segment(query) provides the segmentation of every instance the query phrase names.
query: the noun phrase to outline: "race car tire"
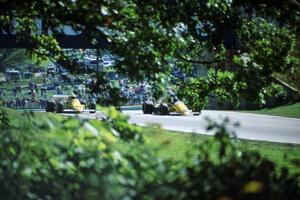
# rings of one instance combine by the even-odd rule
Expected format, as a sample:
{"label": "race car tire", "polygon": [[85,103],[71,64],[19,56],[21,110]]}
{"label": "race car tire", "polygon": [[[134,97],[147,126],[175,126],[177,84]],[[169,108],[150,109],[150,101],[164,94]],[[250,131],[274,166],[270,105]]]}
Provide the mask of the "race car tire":
{"label": "race car tire", "polygon": [[166,103],[162,103],[162,105],[161,103],[159,109],[160,107],[160,114],[163,115],[169,115],[170,113],[170,111],[168,105]]}
{"label": "race car tire", "polygon": [[144,114],[152,114],[154,110],[154,105],[152,101],[147,101],[143,103],[142,108]]}
{"label": "race car tire", "polygon": [[56,112],[58,113],[62,113],[64,111],[64,107],[62,103],[56,103]]}
{"label": "race car tire", "polygon": [[193,108],[192,111],[194,116],[197,116],[201,114],[201,109],[199,108]]}
{"label": "race car tire", "polygon": [[91,105],[90,103],[89,109],[93,110],[89,112],[92,113],[96,113],[96,104],[92,103]]}
{"label": "race car tire", "polygon": [[46,112],[54,112],[55,110],[55,103],[48,101],[46,103],[46,107],[45,108]]}

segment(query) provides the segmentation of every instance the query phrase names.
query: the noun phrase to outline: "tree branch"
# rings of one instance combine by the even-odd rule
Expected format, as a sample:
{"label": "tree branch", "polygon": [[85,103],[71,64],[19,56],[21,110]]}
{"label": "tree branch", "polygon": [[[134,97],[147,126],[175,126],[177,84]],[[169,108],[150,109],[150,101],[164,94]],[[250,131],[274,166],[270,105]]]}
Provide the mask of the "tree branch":
{"label": "tree branch", "polygon": [[182,60],[190,63],[201,64],[206,64],[219,63],[222,61],[220,60],[205,61],[201,60],[194,60],[186,58],[180,55],[178,55],[178,58]]}

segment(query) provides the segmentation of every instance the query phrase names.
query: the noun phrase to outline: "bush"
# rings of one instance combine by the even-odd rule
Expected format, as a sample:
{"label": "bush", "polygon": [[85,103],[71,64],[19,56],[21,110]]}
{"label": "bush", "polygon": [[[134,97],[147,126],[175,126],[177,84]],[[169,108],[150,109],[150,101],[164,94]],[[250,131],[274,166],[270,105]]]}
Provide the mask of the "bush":
{"label": "bush", "polygon": [[[221,200],[246,199],[273,199],[281,200],[286,199],[297,199],[300,197],[299,182],[299,175],[291,176],[286,168],[282,168],[279,172],[276,169],[276,164],[269,160],[262,157],[256,152],[249,152],[241,151],[236,140],[234,138],[234,134],[227,131],[224,124],[220,124],[212,123],[208,129],[215,129],[215,138],[203,144],[187,155],[186,161],[177,168],[179,170],[176,176],[173,180],[166,184],[174,192],[166,193],[165,199],[217,199]],[[218,151],[217,155],[211,153],[214,149]]]}
{"label": "bush", "polygon": [[[186,159],[180,162],[160,159],[155,150],[146,149],[141,129],[127,123],[127,119],[123,117],[116,111],[111,108],[106,111],[107,115],[107,122],[89,121],[77,118],[68,118],[59,116],[28,113],[8,115],[5,110],[0,110],[0,131],[0,199],[7,199],[221,199],[299,199],[299,176],[289,176],[287,168],[277,172],[275,163],[263,158],[257,152],[245,152],[241,151],[232,135],[227,132],[225,125],[212,123],[209,128],[214,129],[216,133],[215,137],[187,154]],[[117,151],[114,147],[114,142],[121,142],[126,144],[126,151]],[[218,154],[211,154],[212,149],[217,150]]]}
{"label": "bush", "polygon": [[103,126],[97,130],[86,120],[71,118],[60,118],[56,120],[53,118],[38,121],[37,116],[26,113],[22,118],[22,123],[10,125],[6,124],[1,124],[0,147],[0,180],[1,184],[0,193],[1,199],[94,199],[98,198],[105,199],[117,198],[122,193],[117,188],[112,192],[112,185],[116,183],[117,174],[118,158],[116,152],[110,148],[111,143],[115,141],[115,137],[111,134],[109,129]]}

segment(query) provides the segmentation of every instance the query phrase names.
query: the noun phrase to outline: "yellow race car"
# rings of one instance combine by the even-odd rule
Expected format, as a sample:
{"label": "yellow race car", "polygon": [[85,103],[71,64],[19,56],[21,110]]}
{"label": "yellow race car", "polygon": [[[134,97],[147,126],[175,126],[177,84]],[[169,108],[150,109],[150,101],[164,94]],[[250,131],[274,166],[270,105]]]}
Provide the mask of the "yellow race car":
{"label": "yellow race car", "polygon": [[175,101],[171,102],[164,103],[162,102],[154,104],[153,101],[145,101],[142,106],[143,113],[146,114],[153,114],[164,115],[168,115],[172,113],[178,114],[185,115],[185,116],[190,114],[190,112],[185,104],[181,101],[176,99]]}
{"label": "yellow race car", "polygon": [[91,100],[91,99],[87,102],[88,101],[82,99],[78,99],[74,94],[70,95],[62,95],[58,94],[60,95],[53,95],[52,99],[51,101],[47,101],[46,106],[46,112],[58,112],[56,113],[71,112],[80,113],[86,111],[90,112],[91,113],[95,113],[96,111],[96,104],[95,100]]}

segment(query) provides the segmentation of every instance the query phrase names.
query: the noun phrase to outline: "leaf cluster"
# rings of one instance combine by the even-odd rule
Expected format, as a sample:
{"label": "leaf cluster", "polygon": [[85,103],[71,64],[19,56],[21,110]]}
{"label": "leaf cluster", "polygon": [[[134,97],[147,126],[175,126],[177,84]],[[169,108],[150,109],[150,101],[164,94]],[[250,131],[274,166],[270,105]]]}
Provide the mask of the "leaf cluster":
{"label": "leaf cluster", "polygon": [[[108,122],[90,121],[78,118],[68,118],[51,115],[47,116],[36,113],[25,113],[20,116],[22,123],[18,119],[14,119],[11,111],[1,110],[2,114],[7,116],[9,124],[2,120],[1,125],[7,129],[1,129],[0,138],[0,197],[7,199],[158,199],[290,199],[299,197],[299,175],[290,175],[287,169],[283,168],[277,173],[276,164],[264,158],[258,152],[248,152],[241,150],[234,134],[227,130],[228,119],[221,123],[211,122],[208,129],[215,132],[215,136],[188,152],[186,158],[180,162],[166,159],[159,158],[155,150],[147,148],[142,139],[142,130],[128,123],[126,118],[110,108],[106,110]],[[121,151],[116,149],[114,144],[122,142],[127,149]]]}

